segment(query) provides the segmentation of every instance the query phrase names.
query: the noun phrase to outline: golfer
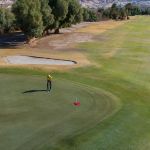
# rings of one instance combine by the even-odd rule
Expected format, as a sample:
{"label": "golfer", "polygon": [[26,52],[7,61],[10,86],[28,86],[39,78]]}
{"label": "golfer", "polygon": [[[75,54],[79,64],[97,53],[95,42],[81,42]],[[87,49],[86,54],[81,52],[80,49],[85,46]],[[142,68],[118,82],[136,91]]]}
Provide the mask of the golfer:
{"label": "golfer", "polygon": [[49,75],[47,77],[47,91],[51,92],[50,91],[52,86],[52,77],[53,76]]}

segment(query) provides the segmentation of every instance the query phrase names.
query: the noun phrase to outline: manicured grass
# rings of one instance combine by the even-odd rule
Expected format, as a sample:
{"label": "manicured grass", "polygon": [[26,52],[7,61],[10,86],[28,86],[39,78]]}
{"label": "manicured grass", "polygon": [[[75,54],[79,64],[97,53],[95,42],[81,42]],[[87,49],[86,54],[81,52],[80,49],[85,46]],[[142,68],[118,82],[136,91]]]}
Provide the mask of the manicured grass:
{"label": "manicured grass", "polygon": [[101,35],[97,37],[97,41],[81,44],[79,48],[88,56],[88,58],[97,65],[89,67],[84,68],[80,68],[72,71],[72,73],[66,74],[64,76],[71,80],[77,81],[83,83],[106,90],[117,96],[121,100],[122,104],[122,109],[112,117],[104,121],[96,127],[85,133],[78,136],[74,136],[72,139],[73,143],[72,145],[68,145],[67,141],[63,149],[74,149],[74,145],[76,145],[78,150],[145,150],[150,149],[150,81],[150,68],[149,70],[150,62],[150,25],[150,17],[138,16],[133,20],[115,29],[108,31]]}
{"label": "manicured grass", "polygon": [[[9,69],[7,70],[8,76],[1,75],[0,80],[3,84],[0,84],[1,88],[0,104],[0,115],[4,122],[1,124],[0,149],[8,149],[7,145],[13,149],[11,150],[22,149],[29,150],[33,149],[52,150],[50,149],[59,150],[146,150],[150,149],[150,68],[150,16],[137,16],[132,20],[114,29],[108,31],[96,37],[95,41],[87,43],[80,44],[77,49],[87,56],[95,65],[76,69],[63,73],[56,72],[52,75],[56,77],[56,89],[52,95],[48,95],[48,93],[38,92],[25,95],[21,93],[22,91],[41,86],[45,78],[42,76],[38,77],[32,76],[25,76],[21,75],[16,77],[10,74]],[[82,100],[84,105],[80,108],[76,110],[71,104],[70,99],[75,94],[79,94]],[[107,110],[105,106],[106,100],[109,100],[109,104],[113,104],[111,109]],[[4,83],[9,81],[12,82],[12,93],[8,85]],[[17,114],[6,114],[12,111],[21,111]],[[113,101],[113,95],[118,98],[119,101]],[[42,73],[32,71],[33,73],[42,75]],[[103,112],[105,109],[107,113],[106,118]],[[90,92],[93,96],[94,100],[89,95]],[[61,78],[68,80],[60,81]],[[2,117],[5,112],[6,117]],[[79,83],[77,85],[71,82]],[[1,72],[5,73],[5,69]],[[61,90],[63,89],[65,84],[65,90]],[[92,104],[96,100],[96,104]],[[22,109],[18,109],[20,105]],[[104,116],[105,120],[101,120]],[[8,107],[5,111],[6,105]],[[16,122],[17,119],[21,121]],[[20,142],[16,141],[18,138]],[[89,87],[87,90],[86,85]],[[97,91],[98,88],[100,92]]]}
{"label": "manicured grass", "polygon": [[[99,123],[104,119],[111,115],[120,107],[115,104],[119,104],[119,101],[112,95],[103,91],[89,87],[84,86],[76,83],[72,83],[64,80],[57,80],[59,79],[53,81],[53,88],[50,93],[45,90],[46,82],[44,77],[38,76],[34,76],[12,75],[1,74],[0,77],[0,130],[0,149],[5,150],[20,150],[34,149],[36,150],[56,148],[59,147],[58,142],[65,139],[63,138],[69,139],[72,135],[76,135],[81,133],[93,127]],[[75,107],[72,103],[76,101],[76,97],[81,103],[80,107]]]}

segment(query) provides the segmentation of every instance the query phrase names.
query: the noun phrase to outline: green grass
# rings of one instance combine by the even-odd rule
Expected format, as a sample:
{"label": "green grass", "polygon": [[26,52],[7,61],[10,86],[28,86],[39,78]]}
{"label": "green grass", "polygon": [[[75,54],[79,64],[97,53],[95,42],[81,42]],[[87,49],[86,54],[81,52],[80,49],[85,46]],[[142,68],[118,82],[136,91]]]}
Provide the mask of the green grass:
{"label": "green grass", "polygon": [[[112,94],[96,89],[79,84],[57,79],[53,81],[53,88],[51,93],[44,91],[46,85],[44,77],[38,76],[33,76],[13,75],[1,74],[0,77],[0,127],[0,149],[5,150],[23,150],[32,149],[39,150],[55,148],[59,147],[58,142],[68,138],[81,133],[95,126],[103,120],[119,109],[120,105],[115,105],[120,103]],[[75,107],[72,103],[76,101],[76,97],[81,103],[81,107]]]}
{"label": "green grass", "polygon": [[[45,150],[126,150],[146,150],[150,149],[150,68],[150,16],[139,16],[115,29],[110,30],[98,36],[96,41],[80,44],[77,49],[81,51],[88,57],[90,61],[94,62],[97,66],[92,66],[73,69],[69,72],[62,73],[56,72],[52,75],[58,80],[55,81],[56,86],[51,94],[40,92],[23,95],[22,91],[42,86],[44,80],[43,73],[33,70],[32,74],[38,74],[43,76],[31,76],[17,75],[17,79],[11,72],[15,75],[15,71],[7,69],[7,75],[1,75],[0,80],[1,93],[0,100],[0,149],[7,150],[9,149],[14,150],[26,149],[24,150],[36,150],[40,149]],[[74,99],[76,94],[80,97],[82,103],[81,108],[75,109],[69,99]],[[117,51],[112,57],[105,57],[105,55],[112,51]],[[107,110],[106,103],[110,104]],[[99,37],[103,37],[104,40],[101,41]],[[6,73],[3,69],[0,73]],[[8,83],[11,85],[11,92]],[[20,75],[22,71],[17,71]],[[12,114],[14,110],[17,114]],[[31,75],[27,70],[26,73]],[[66,80],[60,80],[61,78]],[[92,94],[92,97],[88,96]]]}

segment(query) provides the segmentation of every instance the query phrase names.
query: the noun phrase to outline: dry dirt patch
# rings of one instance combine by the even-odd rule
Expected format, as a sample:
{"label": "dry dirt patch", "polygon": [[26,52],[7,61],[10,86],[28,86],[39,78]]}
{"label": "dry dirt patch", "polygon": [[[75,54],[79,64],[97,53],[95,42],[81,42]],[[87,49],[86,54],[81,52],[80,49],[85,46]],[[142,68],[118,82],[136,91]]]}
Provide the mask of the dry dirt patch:
{"label": "dry dirt patch", "polygon": [[[77,62],[77,65],[69,66],[65,66],[61,67],[53,65],[37,65],[39,66],[31,65],[27,67],[40,67],[43,69],[56,69],[60,68],[61,69],[77,67],[83,66],[92,65],[91,63],[83,53],[78,49],[76,47],[77,44],[83,42],[88,42],[94,40],[94,37],[98,34],[102,33],[110,29],[117,27],[125,22],[125,21],[104,21],[100,22],[88,23],[83,23],[76,25],[71,28],[63,29],[62,28],[60,32],[64,34],[55,35],[53,34],[49,36],[40,39],[36,41],[33,45],[33,47],[31,47],[27,45],[26,46],[22,48],[12,49],[7,49],[0,51],[0,65],[3,66],[8,66],[11,64],[7,64],[3,59],[3,57],[7,56],[18,55],[33,56],[50,58],[59,59],[63,59],[72,60]],[[22,66],[26,66],[28,65],[24,65]],[[10,65],[13,66],[15,65]]]}
{"label": "dry dirt patch", "polygon": [[67,50],[71,48],[73,48],[79,43],[85,42],[89,42],[93,40],[95,36],[106,31],[114,28],[119,26],[120,25],[121,25],[126,22],[124,21],[115,21],[111,20],[109,21],[105,21],[88,23],[84,23],[74,26],[71,28],[61,29],[61,33],[63,34],[55,35],[54,34],[52,35],[41,39],[35,44],[37,45],[33,47],[35,48],[47,49],[54,50]]}
{"label": "dry dirt patch", "polygon": [[77,32],[84,33],[95,34],[99,34],[111,29],[118,27],[118,26],[123,24],[124,23],[126,22],[124,21],[116,21],[110,20],[108,21],[104,21],[98,22],[91,24],[90,25],[83,28],[77,29]]}

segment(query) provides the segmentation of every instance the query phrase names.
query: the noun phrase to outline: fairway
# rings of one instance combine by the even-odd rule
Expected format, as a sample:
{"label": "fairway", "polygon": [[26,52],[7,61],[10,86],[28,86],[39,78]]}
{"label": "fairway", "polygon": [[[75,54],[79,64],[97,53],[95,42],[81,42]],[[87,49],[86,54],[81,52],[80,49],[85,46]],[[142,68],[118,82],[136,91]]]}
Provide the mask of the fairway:
{"label": "fairway", "polygon": [[[57,144],[66,138],[66,140],[73,135],[77,135],[93,127],[99,123],[105,118],[115,112],[119,105],[118,104],[119,101],[113,96],[106,92],[95,89],[78,84],[72,83],[68,81],[60,80],[53,80],[53,87],[50,93],[45,90],[46,83],[45,78],[36,76],[10,75],[0,75],[0,129],[0,150],[27,150],[29,149],[36,150],[56,148],[60,146]],[[81,106],[79,107],[74,106],[73,103],[76,99],[77,98],[81,102]]]}
{"label": "fairway", "polygon": [[[56,56],[67,59],[76,60],[79,65],[75,68],[68,68],[58,67],[53,66],[54,70],[49,66],[46,70],[45,66],[13,66],[1,63],[0,74],[0,150],[150,150],[150,16],[136,16],[122,23],[116,22],[113,28],[108,28],[108,22],[97,25],[86,27],[86,30],[79,30],[79,36],[82,31],[92,35],[92,29],[95,32],[93,40],[73,45],[74,49],[64,50],[65,49],[55,51],[46,46],[50,50],[45,51],[40,47],[37,51],[34,48],[30,53],[39,51],[38,56],[47,56],[51,55]],[[50,73],[53,77],[53,87],[50,93],[45,91],[46,87],[46,76]],[[9,55],[15,55],[22,51],[19,49],[10,49],[9,51],[2,49],[0,55],[1,57]],[[81,105],[77,107],[73,105],[77,98]],[[28,53],[30,50],[23,49],[23,52]],[[85,61],[89,63],[83,63],[80,67],[80,62]],[[101,27],[104,32],[98,32]],[[44,46],[49,39],[47,39],[44,43]],[[65,38],[65,35],[60,35]]]}

